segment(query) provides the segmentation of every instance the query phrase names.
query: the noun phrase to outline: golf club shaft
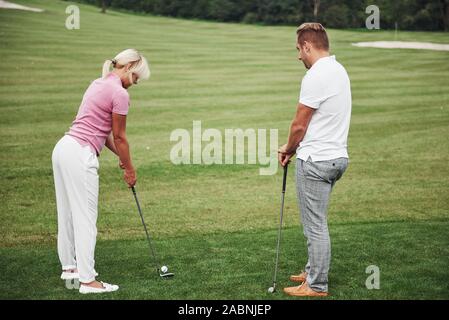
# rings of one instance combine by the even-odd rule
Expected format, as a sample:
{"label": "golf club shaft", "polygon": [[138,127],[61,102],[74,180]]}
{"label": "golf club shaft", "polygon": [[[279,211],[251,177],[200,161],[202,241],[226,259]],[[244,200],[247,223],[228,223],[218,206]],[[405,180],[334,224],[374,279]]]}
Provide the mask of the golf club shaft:
{"label": "golf club shaft", "polygon": [[284,166],[283,179],[282,190],[281,199],[280,220],[278,231],[277,247],[276,254],[275,268],[273,282],[273,288],[275,288],[276,284],[278,266],[280,247],[281,237],[281,233],[283,221],[283,214],[284,202],[286,186],[287,174],[288,163]]}
{"label": "golf club shaft", "polygon": [[137,206],[146,235],[150,248],[154,263],[155,263],[158,273],[160,269],[160,264],[156,257],[151,241],[150,236],[147,229],[146,224],[144,220],[140,205],[137,196],[136,191],[134,186],[131,188],[136,202]]}

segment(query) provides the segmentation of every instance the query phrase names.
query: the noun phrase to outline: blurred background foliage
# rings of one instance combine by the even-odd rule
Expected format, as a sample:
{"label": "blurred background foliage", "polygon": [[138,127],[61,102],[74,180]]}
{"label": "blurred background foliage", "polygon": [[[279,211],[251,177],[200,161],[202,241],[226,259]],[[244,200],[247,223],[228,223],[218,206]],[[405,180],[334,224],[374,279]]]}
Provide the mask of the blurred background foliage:
{"label": "blurred background foliage", "polygon": [[366,18],[370,15],[364,12],[369,5],[377,5],[380,10],[382,29],[394,29],[396,24],[401,30],[425,30],[429,31],[438,30],[449,31],[449,0],[348,0],[78,0],[82,2],[98,5],[104,13],[110,7],[157,15],[193,19],[200,19],[227,22],[239,22],[255,24],[278,25],[296,25],[306,21],[317,21],[330,28],[364,28]]}

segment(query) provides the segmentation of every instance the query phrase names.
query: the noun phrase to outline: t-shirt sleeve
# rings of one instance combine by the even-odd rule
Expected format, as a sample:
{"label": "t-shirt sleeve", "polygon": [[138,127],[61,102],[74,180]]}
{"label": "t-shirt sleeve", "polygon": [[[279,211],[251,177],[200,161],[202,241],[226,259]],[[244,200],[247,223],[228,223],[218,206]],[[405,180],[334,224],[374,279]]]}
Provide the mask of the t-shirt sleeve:
{"label": "t-shirt sleeve", "polygon": [[129,106],[129,96],[127,91],[121,90],[114,93],[112,99],[112,112],[118,114],[122,115],[126,115],[128,114]]}
{"label": "t-shirt sleeve", "polygon": [[304,76],[301,85],[299,101],[302,104],[312,108],[317,109],[321,106],[319,105],[326,100],[326,96],[325,89],[317,74],[311,74],[309,73]]}

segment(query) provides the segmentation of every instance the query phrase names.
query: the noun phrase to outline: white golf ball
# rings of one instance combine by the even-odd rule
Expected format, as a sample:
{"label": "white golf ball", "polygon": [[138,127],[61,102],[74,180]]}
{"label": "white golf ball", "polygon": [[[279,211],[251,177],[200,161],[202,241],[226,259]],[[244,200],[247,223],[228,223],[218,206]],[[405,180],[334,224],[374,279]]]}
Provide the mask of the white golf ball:
{"label": "white golf ball", "polygon": [[165,273],[168,271],[168,267],[166,266],[162,266],[161,269],[162,272]]}
{"label": "white golf ball", "polygon": [[268,290],[269,293],[273,293],[274,291],[274,287],[270,287]]}

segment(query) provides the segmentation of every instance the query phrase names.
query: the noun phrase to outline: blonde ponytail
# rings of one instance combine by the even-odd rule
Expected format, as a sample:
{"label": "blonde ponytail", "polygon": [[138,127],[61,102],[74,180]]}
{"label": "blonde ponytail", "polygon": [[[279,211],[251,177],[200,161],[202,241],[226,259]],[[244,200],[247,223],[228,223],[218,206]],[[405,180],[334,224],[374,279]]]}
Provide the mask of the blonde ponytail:
{"label": "blonde ponytail", "polygon": [[102,74],[102,76],[103,78],[107,76],[107,74],[109,74],[112,63],[112,60],[106,60],[103,65]]}

